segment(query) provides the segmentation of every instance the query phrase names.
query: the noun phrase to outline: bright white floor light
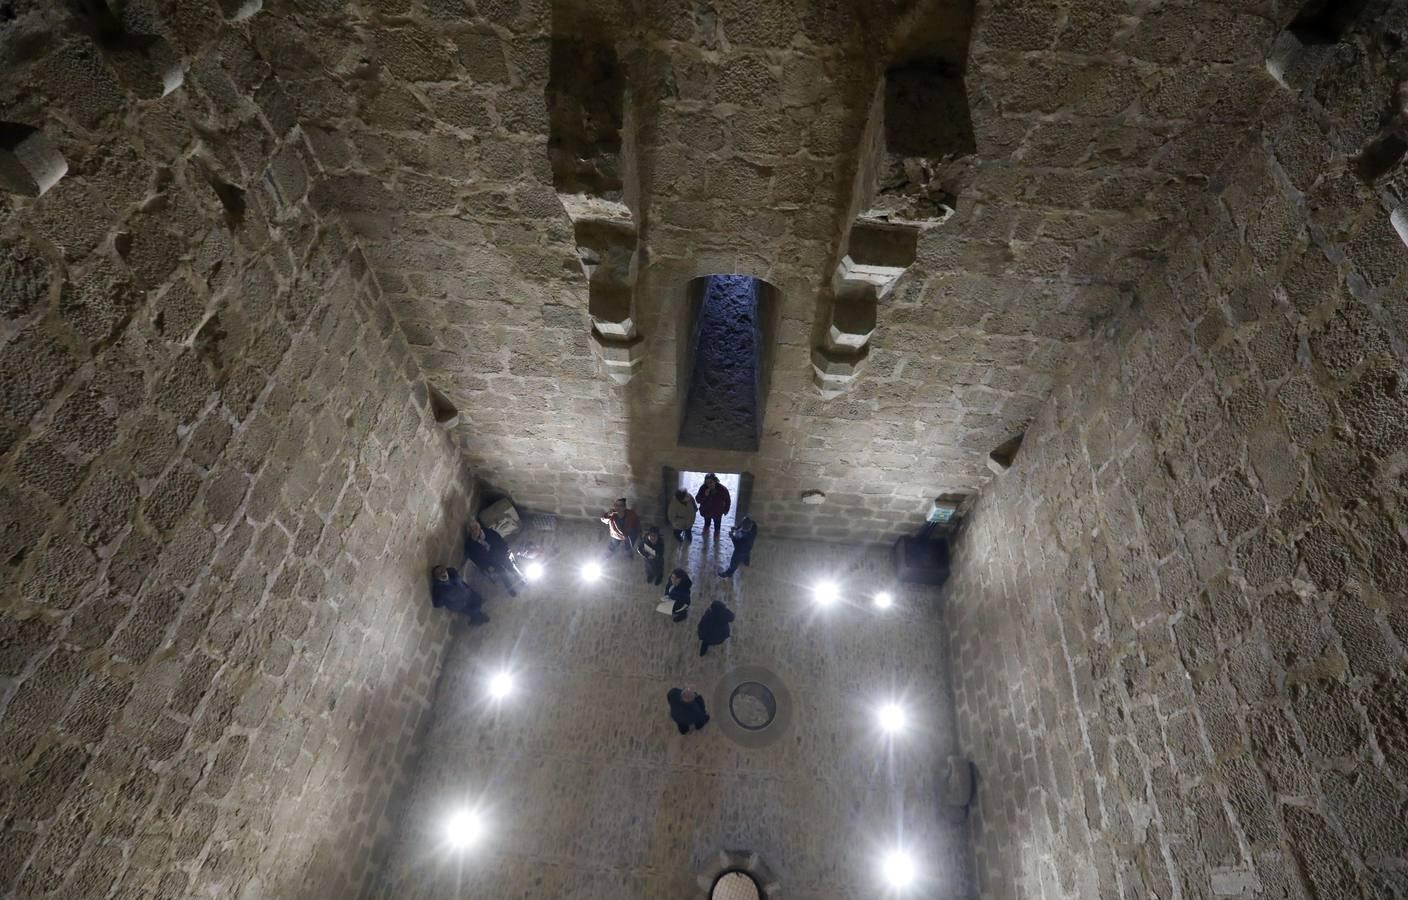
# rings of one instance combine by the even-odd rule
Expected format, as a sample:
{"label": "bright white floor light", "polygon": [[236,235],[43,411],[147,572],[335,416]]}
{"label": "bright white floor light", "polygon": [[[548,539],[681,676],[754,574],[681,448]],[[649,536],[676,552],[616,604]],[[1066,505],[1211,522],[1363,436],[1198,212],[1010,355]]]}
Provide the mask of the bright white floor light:
{"label": "bright white floor light", "polygon": [[469,847],[478,842],[484,833],[485,828],[483,820],[476,812],[469,810],[462,810],[453,814],[446,822],[446,837],[451,846],[462,849]]}
{"label": "bright white floor light", "polygon": [[488,684],[488,692],[493,699],[500,700],[505,698],[513,692],[514,684],[512,675],[507,672],[499,672],[491,677]]}
{"label": "bright white floor light", "polygon": [[588,582],[593,582],[598,580],[603,575],[600,563],[594,562],[588,562],[583,565],[581,569],[581,575],[583,579]]}
{"label": "bright white floor light", "polygon": [[895,733],[903,729],[907,723],[907,715],[902,707],[892,702],[883,705],[878,712],[878,720],[880,725],[886,732]]}
{"label": "bright white floor light", "polygon": [[526,580],[530,582],[535,582],[541,579],[545,573],[545,569],[542,563],[536,562],[528,562],[523,571]]}
{"label": "bright white floor light", "polygon": [[917,869],[911,857],[902,851],[896,850],[887,854],[882,862],[882,873],[887,883],[894,889],[902,890],[912,886],[917,876]]}
{"label": "bright white floor light", "polygon": [[839,587],[835,582],[827,581],[818,583],[814,588],[814,596],[817,603],[823,606],[829,606],[835,603],[839,599],[840,593]]}
{"label": "bright white floor light", "polygon": [[890,593],[882,591],[874,595],[874,603],[877,608],[884,609],[890,608],[893,604],[893,598]]}

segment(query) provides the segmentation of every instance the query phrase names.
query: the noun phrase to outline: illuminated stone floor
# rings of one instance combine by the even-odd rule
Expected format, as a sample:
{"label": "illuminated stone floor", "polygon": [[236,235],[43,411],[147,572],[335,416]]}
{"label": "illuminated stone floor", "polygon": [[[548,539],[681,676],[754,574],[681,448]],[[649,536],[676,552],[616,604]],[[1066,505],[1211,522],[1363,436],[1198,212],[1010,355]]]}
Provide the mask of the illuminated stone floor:
{"label": "illuminated stone floor", "polygon": [[[953,745],[949,692],[944,680],[943,633],[934,590],[896,586],[885,550],[770,539],[763,524],[753,566],[726,583],[714,574],[728,559],[728,541],[696,540],[685,561],[669,537],[670,565],[685,564],[697,582],[690,620],[678,625],[653,610],[661,590],[646,584],[640,561],[613,560],[595,586],[580,583],[579,562],[601,556],[605,527],[563,521],[550,535],[549,575],[515,602],[493,593],[486,627],[458,630],[446,663],[420,768],[378,894],[405,897],[681,898],[696,896],[695,875],[721,849],[757,851],[777,875],[787,898],[883,897],[877,861],[901,842],[918,864],[923,881],[909,897],[962,897],[962,831],[947,822],[938,799],[942,763]],[[709,727],[681,738],[668,716],[665,694],[672,687],[694,687],[708,699],[726,672],[743,665],[763,666],[783,677],[795,708],[788,730],[767,746],[748,748],[733,742],[716,723],[728,711],[711,706]],[[732,640],[700,659],[694,627],[714,598],[723,598],[737,613]],[[478,808],[488,828],[482,840],[466,851],[446,846],[444,825],[455,810]],[[875,707],[896,697],[904,702],[911,724],[898,738],[888,739],[875,727]],[[826,573],[841,581],[843,601],[823,611],[814,604],[809,585]],[[487,698],[486,681],[505,667],[515,673],[515,695],[497,704]],[[877,589],[894,592],[895,607],[877,611],[869,599]]]}

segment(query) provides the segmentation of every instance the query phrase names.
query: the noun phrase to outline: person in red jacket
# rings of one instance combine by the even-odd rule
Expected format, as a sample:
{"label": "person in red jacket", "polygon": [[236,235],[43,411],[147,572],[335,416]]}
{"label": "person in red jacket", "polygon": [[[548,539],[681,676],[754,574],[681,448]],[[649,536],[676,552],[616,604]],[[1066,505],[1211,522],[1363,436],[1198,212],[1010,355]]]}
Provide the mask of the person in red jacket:
{"label": "person in red jacket", "polygon": [[695,497],[703,524],[702,535],[707,536],[710,522],[714,525],[716,540],[721,536],[721,519],[731,509],[731,499],[728,489],[722,484],[714,473],[707,473],[704,482]]}

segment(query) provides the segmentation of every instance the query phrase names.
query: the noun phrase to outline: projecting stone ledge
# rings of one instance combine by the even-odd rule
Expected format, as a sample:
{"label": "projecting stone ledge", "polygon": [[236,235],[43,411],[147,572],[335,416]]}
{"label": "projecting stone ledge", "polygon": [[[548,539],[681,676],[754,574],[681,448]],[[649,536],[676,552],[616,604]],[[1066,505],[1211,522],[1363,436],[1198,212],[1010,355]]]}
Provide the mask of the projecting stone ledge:
{"label": "projecting stone ledge", "polygon": [[643,338],[638,335],[628,339],[613,338],[602,335],[594,328],[590,335],[593,351],[602,361],[607,375],[616,383],[625,384],[631,380],[643,359]]}
{"label": "projecting stone ledge", "polygon": [[856,350],[840,348],[835,349],[823,347],[813,349],[812,353],[813,381],[824,399],[829,399],[839,396],[849,389],[863,369],[869,354],[869,345]]}
{"label": "projecting stone ledge", "polygon": [[911,226],[897,226],[858,220],[853,224],[849,237],[847,251],[838,265],[835,277],[836,285],[868,284],[874,286],[877,293],[883,297],[916,259],[919,229]]}

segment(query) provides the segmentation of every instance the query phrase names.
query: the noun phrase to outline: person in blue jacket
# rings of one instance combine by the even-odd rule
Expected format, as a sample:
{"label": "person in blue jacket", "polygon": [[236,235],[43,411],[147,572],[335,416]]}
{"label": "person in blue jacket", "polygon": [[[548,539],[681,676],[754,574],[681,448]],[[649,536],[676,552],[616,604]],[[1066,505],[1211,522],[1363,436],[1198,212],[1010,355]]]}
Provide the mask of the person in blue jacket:
{"label": "person in blue jacket", "polygon": [[673,602],[671,614],[672,621],[677,622],[685,621],[688,615],[692,585],[692,581],[685,570],[677,567],[670,575],[666,588],[665,597]]}
{"label": "person in blue jacket", "polygon": [[667,694],[667,700],[669,704],[671,717],[681,734],[686,734],[692,729],[702,729],[709,720],[704,701],[697,693],[689,689],[673,688]]}
{"label": "person in blue jacket", "polygon": [[720,577],[731,577],[740,565],[750,565],[751,551],[757,536],[757,526],[750,517],[745,516],[730,532],[730,537],[733,543],[733,551],[728,568],[719,572]]}
{"label": "person in blue jacket", "polygon": [[465,582],[457,570],[441,566],[435,566],[432,571],[432,603],[435,608],[443,608],[467,616],[472,624],[476,625],[488,622],[490,618],[481,611],[485,599]]}
{"label": "person in blue jacket", "polygon": [[731,635],[730,623],[734,621],[735,615],[722,601],[714,600],[701,618],[697,630],[701,642],[699,656],[707,655],[708,647],[723,644]]}

